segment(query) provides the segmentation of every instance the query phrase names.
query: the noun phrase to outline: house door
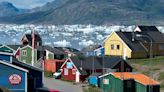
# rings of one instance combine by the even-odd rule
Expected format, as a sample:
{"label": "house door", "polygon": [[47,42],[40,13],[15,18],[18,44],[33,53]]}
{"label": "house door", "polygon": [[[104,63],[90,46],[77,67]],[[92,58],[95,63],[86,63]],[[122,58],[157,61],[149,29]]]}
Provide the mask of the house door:
{"label": "house door", "polygon": [[80,75],[78,71],[76,71],[76,82],[79,82],[80,81],[79,76],[80,78]]}

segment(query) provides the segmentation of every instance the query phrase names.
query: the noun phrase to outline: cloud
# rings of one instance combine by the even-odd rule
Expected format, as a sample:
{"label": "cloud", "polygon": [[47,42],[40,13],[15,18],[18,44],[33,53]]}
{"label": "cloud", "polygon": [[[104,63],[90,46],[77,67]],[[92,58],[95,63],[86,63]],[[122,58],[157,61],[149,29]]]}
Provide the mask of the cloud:
{"label": "cloud", "polygon": [[53,0],[0,0],[0,2],[1,2],[5,1],[10,2],[17,7],[20,8],[30,9],[36,7],[41,6],[47,3],[48,2],[55,1]]}

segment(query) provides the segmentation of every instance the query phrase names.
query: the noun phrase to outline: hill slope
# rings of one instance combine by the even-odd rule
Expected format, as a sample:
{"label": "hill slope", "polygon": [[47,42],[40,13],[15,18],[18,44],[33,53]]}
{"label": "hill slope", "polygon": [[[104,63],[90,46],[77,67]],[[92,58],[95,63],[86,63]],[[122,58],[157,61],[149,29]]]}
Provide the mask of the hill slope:
{"label": "hill slope", "polygon": [[[164,5],[163,7],[164,2],[161,0],[66,0],[62,1],[56,0],[55,1],[47,4],[45,6],[34,9],[35,12],[34,12],[30,14],[24,14],[14,17],[6,17],[0,18],[0,22],[13,23],[25,23],[44,24],[97,24],[95,25],[104,24],[123,24],[127,25],[138,24],[164,24],[163,19],[164,21]],[[51,7],[54,5],[56,7]]]}
{"label": "hill slope", "polygon": [[28,11],[29,10],[23,9],[19,9],[15,7],[12,3],[6,2],[0,2],[0,17],[7,16],[12,16],[24,13]]}

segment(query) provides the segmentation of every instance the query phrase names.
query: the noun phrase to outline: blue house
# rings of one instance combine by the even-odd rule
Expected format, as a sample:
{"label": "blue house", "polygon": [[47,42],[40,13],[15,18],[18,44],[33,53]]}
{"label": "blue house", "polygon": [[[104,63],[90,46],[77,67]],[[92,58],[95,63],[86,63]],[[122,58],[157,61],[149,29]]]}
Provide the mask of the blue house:
{"label": "blue house", "polygon": [[[12,92],[37,92],[35,91],[39,88],[42,88],[43,86],[43,70],[42,70],[38,68],[27,64],[19,61],[10,53],[5,52],[4,54],[4,52],[0,52],[0,62],[1,60],[0,65],[0,79],[4,81],[0,82],[0,86],[2,86],[8,89]],[[14,84],[15,82],[15,79],[12,84],[12,80],[10,85],[8,81],[11,78],[15,78],[15,76],[22,81],[18,82],[20,83]]]}
{"label": "blue house", "polygon": [[101,74],[102,73],[92,73],[88,78],[88,82],[91,86],[92,85],[99,87],[100,80],[99,77]]}
{"label": "blue house", "polygon": [[14,65],[10,63],[5,62],[1,60],[0,61],[0,81],[1,79],[0,85],[1,87],[5,87],[6,88],[12,92],[27,92],[27,74],[29,71],[20,67]]}
{"label": "blue house", "polygon": [[105,48],[103,47],[101,47],[94,50],[94,56],[104,56],[105,54]]}

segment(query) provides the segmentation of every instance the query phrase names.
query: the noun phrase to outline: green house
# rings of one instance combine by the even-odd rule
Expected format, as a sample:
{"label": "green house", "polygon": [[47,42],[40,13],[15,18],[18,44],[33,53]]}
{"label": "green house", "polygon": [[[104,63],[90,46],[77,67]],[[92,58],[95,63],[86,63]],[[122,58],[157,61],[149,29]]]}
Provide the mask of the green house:
{"label": "green house", "polygon": [[117,72],[118,73],[111,73],[105,74],[99,77],[100,79],[100,89],[104,91],[105,92],[149,92],[150,89],[151,91],[152,92],[161,92],[159,91],[160,87],[159,83],[142,74],[136,74],[125,72],[121,73]]}
{"label": "green house", "polygon": [[[21,48],[20,49],[20,61],[30,64],[32,64],[32,47],[28,45],[25,46]],[[37,51],[35,48],[34,53],[34,63],[38,62],[37,61]]]}

